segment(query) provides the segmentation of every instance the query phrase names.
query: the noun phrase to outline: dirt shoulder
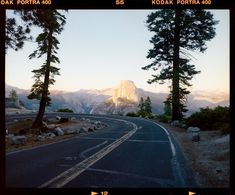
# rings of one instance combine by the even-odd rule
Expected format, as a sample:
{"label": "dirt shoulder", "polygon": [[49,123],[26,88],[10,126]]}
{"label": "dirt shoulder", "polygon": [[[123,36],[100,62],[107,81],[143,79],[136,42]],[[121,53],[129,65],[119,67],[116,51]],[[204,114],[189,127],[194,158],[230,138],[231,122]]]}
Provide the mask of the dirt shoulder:
{"label": "dirt shoulder", "polygon": [[168,130],[171,134],[174,139],[178,144],[183,152],[185,157],[192,169],[194,174],[195,179],[198,184],[200,188],[229,188],[230,178],[230,135],[221,135],[221,131],[200,131],[200,142],[195,142],[191,141],[191,134],[182,128],[172,126],[169,124],[158,122],[160,124]]}
{"label": "dirt shoulder", "polygon": [[[99,127],[93,123],[97,122],[98,121],[93,121],[89,119],[81,119],[79,120],[69,121],[65,123],[60,123],[56,121],[52,121],[48,123],[48,127],[50,126],[54,127],[51,129],[47,129],[46,132],[42,133],[39,129],[29,129],[32,125],[32,120],[28,120],[18,121],[7,125],[6,127],[8,130],[8,136],[6,136],[5,143],[5,150],[7,153],[24,149],[27,149],[52,143],[54,143],[60,141],[69,139],[73,137],[82,135],[94,132],[94,131],[98,131],[106,127],[106,124],[104,124],[100,122]],[[10,135],[14,136],[18,136],[21,131],[25,133],[21,134],[24,136],[26,140],[24,143],[20,144],[12,144],[10,140]],[[56,127],[59,127],[63,133],[62,135],[56,135],[54,131]],[[39,136],[46,136],[47,133],[51,136],[49,137],[48,137],[43,140],[38,140]],[[53,136],[50,135],[53,134]]]}

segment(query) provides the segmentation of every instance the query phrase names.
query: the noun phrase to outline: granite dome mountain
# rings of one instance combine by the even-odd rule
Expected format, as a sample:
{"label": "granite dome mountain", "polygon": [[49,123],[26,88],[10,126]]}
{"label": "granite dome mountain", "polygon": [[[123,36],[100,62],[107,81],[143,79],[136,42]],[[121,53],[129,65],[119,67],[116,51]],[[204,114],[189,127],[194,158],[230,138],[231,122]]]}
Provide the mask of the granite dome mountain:
{"label": "granite dome mountain", "polygon": [[[144,90],[140,88],[137,88],[133,81],[127,80],[121,80],[117,86],[110,88],[98,90],[99,89],[91,90],[80,90],[76,92],[51,91],[52,105],[46,108],[48,112],[49,111],[55,111],[61,108],[67,108],[72,109],[75,113],[94,114],[125,114],[128,112],[134,112],[138,110],[139,99],[142,97],[146,99],[148,95],[152,102],[152,109],[153,113],[158,114],[162,113],[164,108],[163,102],[166,98],[168,94],[166,93],[155,93]],[[216,103],[203,99],[198,99],[198,93],[196,95],[191,93],[188,97],[188,104],[189,114],[197,110],[201,107],[210,106],[208,107],[213,107],[217,105],[225,106],[229,105],[229,100],[226,100]],[[29,94],[29,90],[25,90],[10,86],[6,84],[5,89],[6,98],[12,89],[16,90],[20,100],[23,102],[25,108],[32,110],[37,110],[39,105],[39,101],[35,100],[31,100],[27,99],[27,95]]]}

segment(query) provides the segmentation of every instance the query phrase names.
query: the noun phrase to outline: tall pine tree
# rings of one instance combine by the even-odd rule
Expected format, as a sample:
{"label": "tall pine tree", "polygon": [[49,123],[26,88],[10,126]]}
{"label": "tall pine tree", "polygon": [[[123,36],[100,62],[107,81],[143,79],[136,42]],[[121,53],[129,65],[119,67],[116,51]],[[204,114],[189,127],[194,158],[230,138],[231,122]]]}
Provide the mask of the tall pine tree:
{"label": "tall pine tree", "polygon": [[29,25],[23,26],[17,24],[16,19],[12,17],[13,18],[6,18],[5,27],[5,53],[10,48],[15,50],[16,51],[23,48],[24,43],[26,40],[30,40],[33,38],[28,34],[30,33],[30,29]]}
{"label": "tall pine tree", "polygon": [[192,85],[188,82],[193,78],[193,76],[201,71],[195,71],[195,65],[190,64],[191,56],[186,50],[203,52],[207,49],[206,42],[212,39],[215,35],[215,30],[214,26],[219,22],[214,20],[213,16],[209,11],[201,10],[190,10],[192,9],[181,10],[163,9],[150,14],[147,19],[147,26],[149,31],[154,32],[153,38],[149,42],[153,44],[153,48],[149,50],[147,58],[154,59],[152,63],[141,68],[145,70],[153,69],[156,73],[153,78],[148,80],[149,84],[156,82],[164,84],[166,80],[171,81],[172,89],[169,100],[172,102],[172,120],[182,120],[182,112],[186,110],[185,107],[186,96],[190,93],[187,89],[187,87]]}
{"label": "tall pine tree", "polygon": [[59,74],[59,68],[52,65],[56,63],[60,63],[59,58],[56,56],[58,48],[59,42],[56,36],[61,33],[65,24],[65,16],[56,10],[33,10],[29,11],[25,10],[26,11],[20,11],[21,18],[30,25],[35,25],[41,28],[44,31],[38,35],[36,39],[38,46],[36,50],[29,56],[30,59],[35,58],[40,58],[45,55],[47,61],[38,69],[32,71],[34,74],[35,82],[32,87],[31,92],[28,96],[29,99],[36,99],[40,100],[39,110],[35,120],[32,126],[32,128],[40,127],[42,125],[43,117],[45,111],[45,107],[50,105],[51,100],[49,96],[50,95],[49,90],[49,86],[54,84],[55,81],[54,76]]}

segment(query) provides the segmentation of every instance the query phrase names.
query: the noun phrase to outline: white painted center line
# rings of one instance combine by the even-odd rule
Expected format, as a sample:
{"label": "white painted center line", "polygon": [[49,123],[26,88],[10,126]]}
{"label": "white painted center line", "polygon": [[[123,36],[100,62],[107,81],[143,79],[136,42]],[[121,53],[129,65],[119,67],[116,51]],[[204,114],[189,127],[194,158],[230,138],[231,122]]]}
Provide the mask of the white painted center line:
{"label": "white painted center line", "polygon": [[125,141],[129,138],[136,132],[138,128],[137,127],[134,123],[128,122],[129,125],[130,123],[133,127],[133,129],[129,132],[109,145],[105,147],[99,151],[88,158],[77,164],[71,168],[62,173],[43,184],[38,187],[40,188],[60,188],[62,187],[74,179],[79,175],[86,170],[91,166],[109,153],[116,148]]}

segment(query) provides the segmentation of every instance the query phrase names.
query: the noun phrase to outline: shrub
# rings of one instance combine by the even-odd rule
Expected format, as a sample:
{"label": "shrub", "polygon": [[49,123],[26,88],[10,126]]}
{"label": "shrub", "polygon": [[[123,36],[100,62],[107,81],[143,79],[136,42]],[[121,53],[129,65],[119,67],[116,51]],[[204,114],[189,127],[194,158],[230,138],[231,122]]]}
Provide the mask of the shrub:
{"label": "shrub", "polygon": [[228,130],[222,130],[224,131],[228,131],[229,127],[229,107],[225,107],[217,106],[219,107],[211,108],[207,108],[209,107],[203,108],[201,108],[199,112],[194,113],[189,117],[185,119],[186,125],[187,127],[192,126],[196,126],[202,129],[203,130],[221,130],[224,128]]}
{"label": "shrub", "polygon": [[133,112],[129,112],[125,115],[131,117],[138,117],[139,115],[137,113]]}
{"label": "shrub", "polygon": [[58,109],[57,112],[66,112],[73,113],[73,110],[66,108],[60,108],[62,109]]}
{"label": "shrub", "polygon": [[169,123],[171,120],[171,116],[163,114],[164,115],[161,115],[157,116],[157,118],[160,122]]}

